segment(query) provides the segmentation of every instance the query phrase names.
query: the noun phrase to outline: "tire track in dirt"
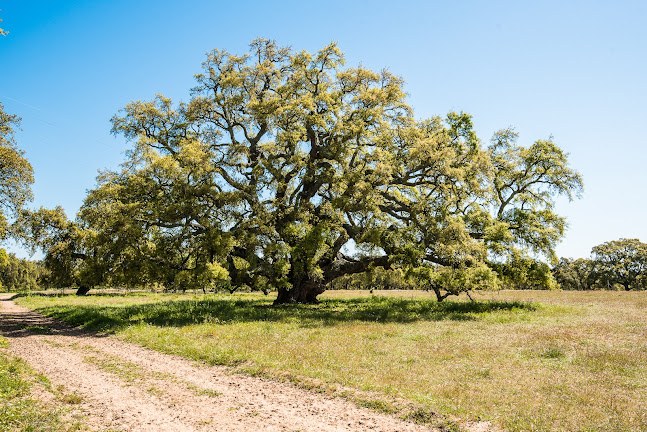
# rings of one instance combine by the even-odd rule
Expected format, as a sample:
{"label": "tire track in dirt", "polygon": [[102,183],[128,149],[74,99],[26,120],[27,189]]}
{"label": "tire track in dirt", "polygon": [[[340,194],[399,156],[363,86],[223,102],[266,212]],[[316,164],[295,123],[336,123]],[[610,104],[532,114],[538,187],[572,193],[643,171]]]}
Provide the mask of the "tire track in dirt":
{"label": "tire track in dirt", "polygon": [[428,431],[432,429],[360,407],[340,398],[331,398],[284,383],[232,373],[225,367],[199,365],[188,360],[154,351],[110,337],[72,328],[15,304],[9,295],[0,295],[0,332],[10,340],[10,352],[26,361],[31,367],[49,378],[53,385],[63,385],[67,391],[81,395],[79,406],[91,428],[130,431],[382,431]]}

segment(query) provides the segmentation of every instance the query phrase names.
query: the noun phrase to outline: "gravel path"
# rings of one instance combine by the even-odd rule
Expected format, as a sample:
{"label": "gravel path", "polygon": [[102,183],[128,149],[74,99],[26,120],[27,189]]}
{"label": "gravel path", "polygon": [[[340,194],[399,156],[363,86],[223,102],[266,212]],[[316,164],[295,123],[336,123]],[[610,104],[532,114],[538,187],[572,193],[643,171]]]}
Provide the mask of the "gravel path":
{"label": "gravel path", "polygon": [[226,367],[202,366],[185,359],[157,352],[107,336],[99,335],[67,326],[15,304],[7,294],[0,294],[0,331],[10,342],[9,352],[27,362],[32,368],[48,377],[54,386],[63,385],[66,393],[76,393],[81,396],[77,409],[81,411],[89,428],[99,430],[144,431],[380,431],[427,431],[431,429],[359,407],[341,398],[331,398],[283,383],[231,373]]}

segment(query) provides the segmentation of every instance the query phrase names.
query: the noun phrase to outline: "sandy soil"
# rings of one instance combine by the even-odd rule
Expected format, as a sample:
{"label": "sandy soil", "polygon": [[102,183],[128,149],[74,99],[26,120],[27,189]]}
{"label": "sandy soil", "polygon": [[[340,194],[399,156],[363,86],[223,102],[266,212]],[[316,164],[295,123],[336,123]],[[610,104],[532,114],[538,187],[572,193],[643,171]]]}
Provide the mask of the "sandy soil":
{"label": "sandy soil", "polygon": [[185,359],[157,352],[107,336],[98,335],[70,327],[15,304],[10,295],[0,294],[0,331],[10,342],[9,351],[29,363],[32,368],[48,377],[54,386],[63,386],[65,394],[79,394],[80,402],[72,407],[82,414],[84,423],[94,430],[145,431],[407,431],[425,431],[430,429],[360,407],[342,398],[333,398],[298,388],[289,384],[235,374],[226,368],[200,365]]}

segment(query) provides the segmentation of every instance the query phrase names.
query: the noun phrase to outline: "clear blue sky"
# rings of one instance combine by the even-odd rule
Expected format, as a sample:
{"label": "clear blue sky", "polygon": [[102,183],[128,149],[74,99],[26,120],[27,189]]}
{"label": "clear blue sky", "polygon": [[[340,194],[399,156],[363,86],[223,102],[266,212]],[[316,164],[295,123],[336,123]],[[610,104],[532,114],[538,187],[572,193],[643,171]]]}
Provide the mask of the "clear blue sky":
{"label": "clear blue sky", "polygon": [[361,64],[372,69],[386,68],[404,78],[417,117],[424,118],[454,110],[472,113],[478,135],[486,144],[494,130],[512,126],[519,132],[522,145],[551,136],[569,153],[572,164],[583,175],[586,189],[581,201],[559,201],[557,211],[569,219],[570,228],[558,251],[559,256],[587,257],[593,245],[623,237],[646,239],[647,136],[642,129],[647,117],[647,1],[398,1],[212,1],[124,0],[50,1],[0,0],[1,27],[11,33],[0,39],[0,98],[6,110],[24,118],[18,140],[35,170],[34,207],[62,205],[73,218],[99,170],[117,168],[128,144],[110,135],[110,117],[131,100],[150,99],[159,92],[178,100],[186,100],[206,51],[217,47],[241,54],[255,37],[274,39],[297,50],[314,51],[336,40],[351,66]]}

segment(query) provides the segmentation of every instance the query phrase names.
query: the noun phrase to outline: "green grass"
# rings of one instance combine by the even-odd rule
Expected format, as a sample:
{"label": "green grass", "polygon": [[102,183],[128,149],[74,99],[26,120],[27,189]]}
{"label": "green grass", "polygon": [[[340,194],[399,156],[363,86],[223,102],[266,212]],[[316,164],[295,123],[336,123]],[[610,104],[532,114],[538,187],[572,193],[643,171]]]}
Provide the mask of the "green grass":
{"label": "green grass", "polygon": [[22,328],[30,333],[37,334],[51,334],[52,330],[48,327],[39,325],[26,325]]}
{"label": "green grass", "polygon": [[[61,420],[62,411],[52,406],[48,406],[31,397],[30,392],[34,385],[40,385],[49,389],[49,383],[45,378],[34,373],[23,361],[10,355],[1,349],[8,345],[7,340],[0,336],[0,431],[4,432],[61,431],[79,430],[83,427],[77,423],[66,423]],[[77,403],[72,399],[64,400],[67,403]],[[61,395],[71,398],[77,395]]]}
{"label": "green grass", "polygon": [[361,405],[398,413],[417,421],[427,421],[438,413],[468,420],[489,420],[507,430],[634,431],[647,430],[647,293],[623,292],[505,292],[479,296],[479,302],[459,301],[435,302],[427,292],[381,292],[376,297],[366,292],[327,292],[318,306],[271,306],[272,298],[254,294],[228,295],[205,295],[150,294],[70,296],[34,296],[20,298],[20,303],[66,321],[163,351],[214,364],[229,365],[248,373],[290,380],[308,387],[348,395]]}

